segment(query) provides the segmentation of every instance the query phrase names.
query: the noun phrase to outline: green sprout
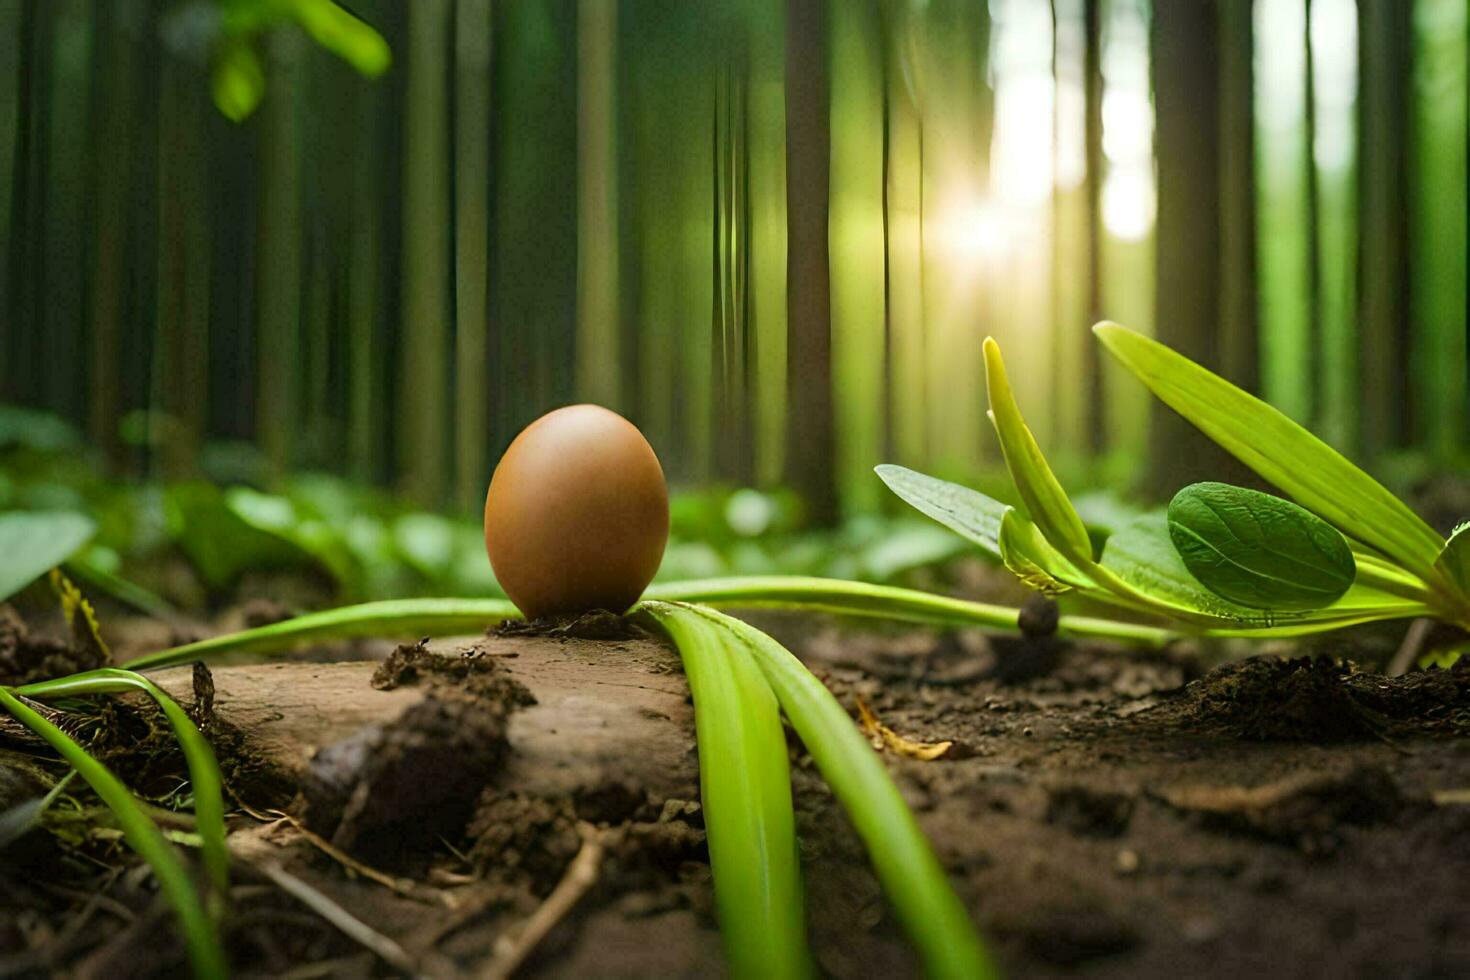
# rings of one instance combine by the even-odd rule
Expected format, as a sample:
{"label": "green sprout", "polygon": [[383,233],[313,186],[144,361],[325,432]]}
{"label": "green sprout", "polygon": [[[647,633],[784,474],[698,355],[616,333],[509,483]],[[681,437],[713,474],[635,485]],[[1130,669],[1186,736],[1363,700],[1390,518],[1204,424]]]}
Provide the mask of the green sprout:
{"label": "green sprout", "polygon": [[[161,890],[179,921],[192,968],[196,976],[210,978],[227,976],[228,969],[215,922],[199,899],[185,865],[140,804],[121,781],[74,739],[8,688],[0,687],[0,707],[50,745],[92,788],[112,812],[127,842],[153,870]],[[196,807],[200,806],[200,788],[195,785]]]}
{"label": "green sprout", "polygon": [[152,698],[163,713],[181,749],[189,774],[194,802],[196,827],[201,843],[201,852],[213,891],[214,909],[222,909],[229,883],[229,856],[226,840],[221,774],[212,747],[181,707],[151,681],[133,671],[114,668],[103,668],[13,688],[13,695],[44,701],[87,696],[141,692]]}
{"label": "green sprout", "polygon": [[1223,483],[1198,483],[1180,490],[1166,511],[1143,515],[1117,529],[1098,550],[1026,424],[1013,395],[998,344],[987,338],[985,357],[991,416],[1020,504],[1014,508],[970,489],[890,464],[876,472],[899,497],[999,559],[1026,584],[1050,594],[1072,592],[1174,621],[1189,631],[1232,636],[1295,636],[1380,620],[1427,616],[1470,630],[1470,535],[1463,524],[1446,541],[1377,481],[1281,412],[1165,346],[1115,324],[1101,322],[1093,330],[1108,350],[1170,407],[1295,502]]}

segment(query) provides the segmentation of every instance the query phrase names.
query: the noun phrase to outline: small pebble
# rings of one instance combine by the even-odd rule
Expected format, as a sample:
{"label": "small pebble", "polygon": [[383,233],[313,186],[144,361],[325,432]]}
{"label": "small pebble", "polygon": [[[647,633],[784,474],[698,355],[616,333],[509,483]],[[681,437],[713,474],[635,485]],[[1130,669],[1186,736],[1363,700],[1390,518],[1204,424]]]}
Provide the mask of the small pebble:
{"label": "small pebble", "polygon": [[1141,863],[1140,857],[1136,851],[1129,849],[1122,849],[1116,855],[1115,867],[1117,872],[1122,875],[1133,875],[1140,869]]}

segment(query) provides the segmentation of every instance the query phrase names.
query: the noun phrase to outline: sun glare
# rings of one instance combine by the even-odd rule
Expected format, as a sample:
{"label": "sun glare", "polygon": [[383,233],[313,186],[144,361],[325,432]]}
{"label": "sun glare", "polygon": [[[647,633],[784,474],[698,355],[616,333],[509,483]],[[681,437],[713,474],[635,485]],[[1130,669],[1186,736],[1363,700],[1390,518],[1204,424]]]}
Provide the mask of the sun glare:
{"label": "sun glare", "polygon": [[1004,220],[994,207],[987,202],[971,201],[955,207],[951,212],[943,236],[946,245],[956,258],[968,262],[976,263],[1001,254],[1009,247],[1011,236]]}

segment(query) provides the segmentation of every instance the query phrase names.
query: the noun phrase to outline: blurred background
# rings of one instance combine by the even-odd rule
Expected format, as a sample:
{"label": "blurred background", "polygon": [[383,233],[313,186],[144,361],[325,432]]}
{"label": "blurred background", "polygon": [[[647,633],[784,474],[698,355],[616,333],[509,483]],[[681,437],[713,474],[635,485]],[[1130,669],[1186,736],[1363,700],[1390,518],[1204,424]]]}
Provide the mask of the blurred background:
{"label": "blurred background", "polygon": [[[894,561],[892,540],[862,529],[890,504],[870,468],[885,460],[993,488],[1000,454],[986,419],[981,340],[1001,340],[1024,412],[1068,485],[1144,500],[1219,469],[1192,433],[1101,357],[1087,327],[1105,317],[1154,335],[1269,400],[1398,487],[1419,486],[1467,465],[1467,2],[1459,0],[430,0],[0,0],[0,507],[102,507],[120,493],[157,518],[116,518],[111,551],[183,519],[244,523],[310,551],[330,527],[339,566],[370,566],[377,546],[475,566],[462,588],[482,580],[483,551],[468,544],[473,518],[499,452],[535,416],[570,401],[596,401],[625,413],[648,434],[677,489],[676,535],[738,546],[774,528],[837,527]],[[807,568],[788,552],[741,558],[727,549],[686,558],[695,572]],[[920,524],[898,564],[945,550],[938,529]],[[883,576],[852,557],[812,569]],[[366,512],[391,515],[353,538],[344,527]],[[395,521],[420,520],[401,542]]]}

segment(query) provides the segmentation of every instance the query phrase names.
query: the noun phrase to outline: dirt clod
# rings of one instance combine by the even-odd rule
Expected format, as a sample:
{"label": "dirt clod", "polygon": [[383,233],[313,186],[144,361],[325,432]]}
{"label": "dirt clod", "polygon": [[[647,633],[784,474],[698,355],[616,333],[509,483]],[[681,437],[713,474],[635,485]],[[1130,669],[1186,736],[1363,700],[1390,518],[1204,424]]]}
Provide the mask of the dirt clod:
{"label": "dirt clod", "polygon": [[94,647],[82,648],[48,637],[35,634],[10,605],[0,604],[0,684],[19,686],[105,666],[105,651]]}
{"label": "dirt clod", "polygon": [[1387,719],[1357,699],[1349,682],[1353,668],[1326,658],[1300,658],[1289,660],[1258,657],[1220,667],[1190,686],[1201,717],[1226,727],[1241,739],[1334,742],[1368,737],[1383,732]]}
{"label": "dirt clod", "polygon": [[626,617],[601,609],[566,615],[546,617],[530,620],[504,620],[490,631],[492,635],[503,637],[534,636],[589,640],[629,640],[644,634]]}
{"label": "dirt clod", "polygon": [[427,685],[428,694],[392,720],[362,728],[348,738],[320,749],[312,759],[302,785],[306,820],[313,829],[343,848],[367,855],[403,853],[406,841],[429,840],[443,833],[458,833],[470,815],[474,799],[508,752],[507,723],[511,712],[533,701],[528,691],[506,673],[496,660],[473,648],[457,656],[432,652],[423,643],[399,647],[373,674],[373,687],[384,691],[407,685]]}

